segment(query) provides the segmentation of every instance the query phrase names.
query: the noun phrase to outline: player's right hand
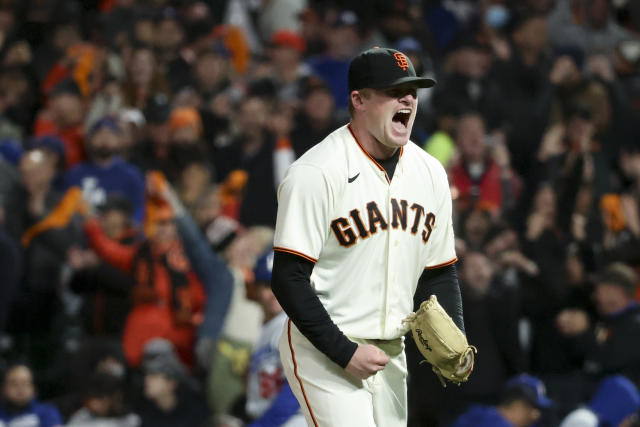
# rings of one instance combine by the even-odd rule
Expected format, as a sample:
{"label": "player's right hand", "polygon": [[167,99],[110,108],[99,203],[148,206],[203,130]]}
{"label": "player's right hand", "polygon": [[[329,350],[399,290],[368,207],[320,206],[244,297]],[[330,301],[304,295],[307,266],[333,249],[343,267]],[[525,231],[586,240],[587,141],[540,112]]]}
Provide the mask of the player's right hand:
{"label": "player's right hand", "polygon": [[349,373],[355,377],[361,379],[365,379],[373,375],[377,372],[383,369],[390,360],[386,353],[374,345],[366,344],[367,345],[359,344],[354,354],[345,369]]}

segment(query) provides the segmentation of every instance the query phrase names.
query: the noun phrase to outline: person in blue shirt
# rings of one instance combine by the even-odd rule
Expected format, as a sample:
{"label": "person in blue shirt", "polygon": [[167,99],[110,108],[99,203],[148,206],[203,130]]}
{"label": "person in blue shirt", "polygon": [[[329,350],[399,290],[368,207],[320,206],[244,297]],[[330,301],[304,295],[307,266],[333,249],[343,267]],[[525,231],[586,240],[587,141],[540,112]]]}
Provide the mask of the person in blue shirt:
{"label": "person in blue shirt", "polygon": [[497,406],[489,406],[477,405],[473,406],[453,423],[451,427],[531,427],[541,419],[543,410],[552,406],[552,402],[546,395],[546,388],[541,380],[527,374],[522,374],[507,380],[500,402]]}
{"label": "person in blue shirt", "polygon": [[62,418],[57,408],[48,404],[40,403],[35,396],[36,395],[31,368],[19,362],[8,367],[5,373],[2,385],[2,398],[0,402],[0,425],[27,427],[55,427],[63,425]]}
{"label": "person in blue shirt", "polygon": [[90,129],[85,142],[89,160],[81,163],[66,172],[64,179],[64,188],[75,186],[81,187],[85,199],[91,206],[98,207],[106,202],[108,196],[117,194],[129,200],[133,207],[133,213],[132,217],[137,223],[142,223],[144,212],[144,178],[136,167],[121,159],[118,155],[122,145],[121,136],[121,131],[115,119],[106,117],[97,121]]}

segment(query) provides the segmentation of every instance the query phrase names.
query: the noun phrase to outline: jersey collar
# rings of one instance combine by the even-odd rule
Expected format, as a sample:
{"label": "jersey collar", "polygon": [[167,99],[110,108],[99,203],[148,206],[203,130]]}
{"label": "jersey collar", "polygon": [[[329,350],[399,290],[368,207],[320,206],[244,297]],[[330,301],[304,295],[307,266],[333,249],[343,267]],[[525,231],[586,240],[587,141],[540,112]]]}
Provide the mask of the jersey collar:
{"label": "jersey collar", "polygon": [[[380,171],[384,172],[388,184],[392,183],[383,166],[382,166],[368,153],[360,142],[351,128],[351,122],[347,126],[347,127],[353,138],[356,143],[362,152]],[[400,147],[400,152],[398,161],[400,164],[400,159],[402,158],[404,147]]]}

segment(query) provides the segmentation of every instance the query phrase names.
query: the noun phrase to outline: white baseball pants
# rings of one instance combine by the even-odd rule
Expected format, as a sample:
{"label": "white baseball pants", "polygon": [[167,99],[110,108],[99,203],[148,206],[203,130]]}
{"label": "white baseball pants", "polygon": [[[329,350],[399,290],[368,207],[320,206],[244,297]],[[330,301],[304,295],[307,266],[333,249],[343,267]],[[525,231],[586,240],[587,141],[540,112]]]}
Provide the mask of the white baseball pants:
{"label": "white baseball pants", "polygon": [[390,357],[390,361],[383,370],[365,380],[356,379],[314,347],[289,320],[285,327],[279,343],[280,355],[286,376],[291,388],[296,396],[309,426],[316,427],[407,427],[407,389],[406,385],[407,371],[404,349],[404,337],[393,340],[373,340],[351,339],[358,343],[376,345]]}

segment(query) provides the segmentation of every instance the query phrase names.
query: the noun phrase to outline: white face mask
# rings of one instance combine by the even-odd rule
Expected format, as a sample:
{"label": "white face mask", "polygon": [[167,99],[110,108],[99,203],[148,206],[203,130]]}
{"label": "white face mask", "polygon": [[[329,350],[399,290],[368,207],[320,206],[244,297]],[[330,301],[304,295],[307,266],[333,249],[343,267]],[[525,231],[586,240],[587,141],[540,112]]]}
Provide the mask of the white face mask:
{"label": "white face mask", "polygon": [[474,180],[476,180],[481,177],[484,172],[485,166],[484,168],[484,163],[480,162],[476,162],[468,164],[468,170],[470,177]]}

